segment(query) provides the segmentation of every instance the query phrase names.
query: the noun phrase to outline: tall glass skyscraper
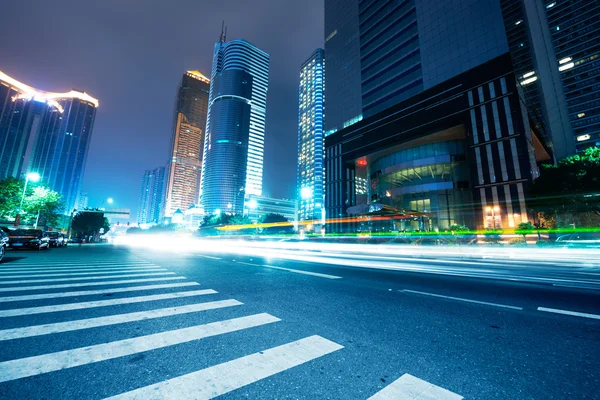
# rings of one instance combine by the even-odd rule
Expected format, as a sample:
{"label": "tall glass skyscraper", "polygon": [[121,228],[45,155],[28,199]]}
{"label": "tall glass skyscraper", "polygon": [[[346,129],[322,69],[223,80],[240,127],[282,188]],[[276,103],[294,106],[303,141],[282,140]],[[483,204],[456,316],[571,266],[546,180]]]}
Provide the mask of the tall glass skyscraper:
{"label": "tall glass skyscraper", "polygon": [[325,120],[325,127],[326,135],[342,129],[362,119],[361,70],[359,28],[359,0],[325,0],[324,5],[325,23],[325,52],[327,56],[327,63],[328,77],[325,88],[328,95],[327,114]]}
{"label": "tall glass skyscraper", "polygon": [[302,63],[300,73],[299,98],[298,143],[298,164],[297,179],[299,208],[297,217],[301,220],[322,218],[324,189],[323,174],[323,154],[324,126],[323,122],[325,95],[325,55],[323,49],[316,49],[307,60]]}
{"label": "tall glass skyscraper", "polygon": [[164,195],[165,167],[159,167],[153,170],[146,170],[143,177],[137,216],[137,222],[140,224],[156,223],[160,222],[161,209],[163,201]]}
{"label": "tall glass skyscraper", "polygon": [[36,172],[40,174],[42,181],[52,189],[62,194],[67,213],[76,207],[91,138],[98,100],[85,93],[73,90],[65,93],[56,93],[40,91],[24,84],[0,72],[0,179],[9,176],[19,177],[28,172]]}
{"label": "tall glass skyscraper", "polygon": [[179,208],[183,212],[198,203],[200,181],[202,161],[202,146],[205,134],[210,80],[197,71],[188,71],[183,77],[177,95],[173,126],[173,133],[171,147],[172,154],[167,167],[167,183],[165,197],[164,216],[171,217]]}
{"label": "tall glass skyscraper", "polygon": [[241,83],[240,79],[248,82],[247,78],[242,78],[242,74],[226,74],[218,85],[213,81],[227,70],[245,71],[251,78],[249,134],[247,144],[247,155],[244,163],[245,171],[245,180],[241,186],[235,188],[235,199],[229,199],[225,205],[230,205],[235,208],[238,203],[237,198],[252,195],[262,195],[262,185],[264,145],[269,66],[270,59],[268,54],[243,39],[238,39],[227,42],[223,32],[220,41],[215,43],[211,78],[212,82],[209,99],[209,108],[207,120],[207,133],[204,143],[204,155],[202,177],[202,203],[205,207],[205,212],[214,212],[216,206],[208,198],[214,198],[215,191],[225,190],[214,185],[222,185],[226,183],[211,182],[207,176],[210,170],[218,167],[209,163],[208,154],[212,149],[211,145],[216,144],[214,136],[218,120],[223,125],[227,119],[240,119],[242,127],[245,116],[238,107],[233,111],[229,112],[226,108],[218,107],[213,107],[215,102],[226,99],[223,94],[218,92],[217,87],[225,93],[231,91],[235,93],[244,92],[241,101],[249,100],[245,97],[246,89],[238,86],[247,84]]}
{"label": "tall glass skyscraper", "polygon": [[600,145],[600,3],[595,0],[564,0],[560,1],[544,0],[544,3],[557,61],[554,65],[560,72],[567,104],[568,114],[576,143],[577,151],[581,151],[588,147]]}

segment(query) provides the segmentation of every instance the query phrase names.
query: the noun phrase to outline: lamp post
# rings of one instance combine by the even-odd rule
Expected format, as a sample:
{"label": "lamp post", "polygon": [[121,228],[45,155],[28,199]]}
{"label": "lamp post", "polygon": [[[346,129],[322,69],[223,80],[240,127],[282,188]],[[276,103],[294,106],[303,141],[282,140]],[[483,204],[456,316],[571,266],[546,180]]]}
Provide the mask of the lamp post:
{"label": "lamp post", "polygon": [[20,203],[18,217],[19,215],[19,222],[20,220],[20,215],[23,211],[23,205],[27,187],[29,181],[36,182],[40,180],[40,175],[37,173],[34,172],[26,174],[26,177],[23,191]]}

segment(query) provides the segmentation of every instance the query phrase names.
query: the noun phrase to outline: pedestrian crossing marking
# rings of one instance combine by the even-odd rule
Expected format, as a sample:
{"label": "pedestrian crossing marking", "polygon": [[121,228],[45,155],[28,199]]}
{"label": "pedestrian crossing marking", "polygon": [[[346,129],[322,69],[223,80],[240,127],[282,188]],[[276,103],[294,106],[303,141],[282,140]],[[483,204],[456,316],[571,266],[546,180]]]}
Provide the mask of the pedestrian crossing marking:
{"label": "pedestrian crossing marking", "polygon": [[5,340],[19,339],[36,336],[66,332],[131,322],[165,317],[210,310],[240,305],[244,304],[236,300],[229,299],[218,301],[193,304],[182,306],[158,309],[153,310],[85,319],[19,328],[0,330],[0,341]]}
{"label": "pedestrian crossing marking", "polygon": [[243,387],[289,369],[342,349],[344,347],[323,337],[315,335],[214,366],[205,369],[108,398],[112,400],[144,400],[185,398],[194,399],[211,399]]}
{"label": "pedestrian crossing marking", "polygon": [[185,277],[175,276],[177,277],[168,277],[152,278],[136,279],[115,281],[97,282],[84,282],[68,284],[45,285],[33,286],[24,286],[14,287],[0,288],[0,292],[28,291],[33,290],[58,289],[74,287],[104,286],[108,286],[118,284],[123,284],[147,282],[157,281],[178,280],[185,280]]}
{"label": "pedestrian crossing marking", "polygon": [[0,281],[0,285],[15,284],[41,283],[47,282],[66,281],[88,280],[107,279],[124,278],[146,276],[171,275],[175,275],[175,272],[154,272],[152,273],[130,274],[121,275],[117,275],[108,277],[103,276],[101,277],[88,277],[66,278],[40,279],[27,280],[13,281]]}
{"label": "pedestrian crossing marking", "polygon": [[216,294],[217,292],[211,289],[204,289],[206,290],[189,291],[142,296],[130,297],[115,299],[83,302],[44,306],[24,308],[4,310],[0,310],[0,317],[10,317],[46,313],[77,310],[118,305],[130,304],[161,300],[183,298],[203,295]]}
{"label": "pedestrian crossing marking", "polygon": [[280,319],[265,313],[248,316],[205,324],[117,341],[36,356],[0,362],[0,382],[4,382],[94,363],[167,347],[223,334],[260,326],[280,321]]}
{"label": "pedestrian crossing marking", "polygon": [[[101,275],[119,274],[126,273],[135,273],[142,272],[140,273],[155,271],[161,271],[163,272],[167,270],[160,268],[151,268],[149,269],[145,268],[143,269],[137,269],[133,270],[129,269],[120,269],[109,271],[78,272],[64,271],[57,273],[40,274],[40,273],[35,274],[23,273],[16,275],[0,276],[1,279],[35,278],[50,277],[73,276]],[[3,282],[0,280],[0,284]]]}
{"label": "pedestrian crossing marking", "polygon": [[68,267],[44,268],[20,269],[22,268],[0,268],[0,275],[21,274],[40,273],[45,272],[50,273],[77,272],[100,271],[106,271],[124,269],[135,271],[145,269],[161,270],[161,267],[154,265],[146,265],[142,266],[124,266],[98,267],[78,267],[74,268]]}

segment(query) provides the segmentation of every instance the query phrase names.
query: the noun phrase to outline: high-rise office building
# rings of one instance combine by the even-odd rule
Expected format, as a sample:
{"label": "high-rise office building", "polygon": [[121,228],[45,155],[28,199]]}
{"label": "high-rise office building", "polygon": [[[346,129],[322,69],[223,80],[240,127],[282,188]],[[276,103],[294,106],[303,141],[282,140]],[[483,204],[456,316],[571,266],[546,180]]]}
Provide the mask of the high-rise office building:
{"label": "high-rise office building", "polygon": [[300,73],[299,100],[298,145],[297,195],[299,203],[298,214],[299,220],[314,219],[322,219],[324,189],[323,174],[323,155],[324,127],[323,122],[325,95],[325,57],[323,49],[316,49],[309,58],[302,63]]}
{"label": "high-rise office building", "polygon": [[324,6],[325,44],[325,51],[327,59],[328,78],[325,87],[328,94],[327,114],[324,122],[326,135],[342,129],[362,119],[361,74],[359,29],[359,0],[325,0]]}
{"label": "high-rise office building", "polygon": [[[239,213],[239,199],[251,195],[261,195],[262,187],[264,142],[269,66],[269,55],[243,39],[238,39],[227,42],[223,31],[220,41],[215,44],[214,50],[207,122],[207,133],[204,143],[204,154],[202,176],[202,202],[206,212],[212,212],[224,206]],[[216,141],[227,140],[242,141],[236,146],[247,146],[246,159],[242,164],[244,168],[244,179],[239,186],[240,174],[238,167],[230,172],[219,171],[219,165],[214,163],[218,159],[209,153],[227,150],[216,148],[232,143]],[[244,141],[245,133],[239,131],[245,127],[247,105],[251,108],[248,124],[248,139]],[[231,150],[231,157],[237,160],[243,150]],[[231,93],[239,93],[240,99],[234,99],[227,96],[238,96]],[[224,185],[235,184],[233,188],[225,189]],[[226,197],[217,201],[219,192]],[[224,104],[230,104],[234,107],[230,111]],[[220,157],[218,163],[229,162]],[[229,178],[225,176],[228,172],[235,175]],[[221,180],[214,178],[221,172]],[[235,73],[225,71],[242,71]]]}
{"label": "high-rise office building", "polygon": [[528,1],[520,0],[501,0],[501,4],[506,32],[515,73],[517,75],[521,90],[533,124],[545,140],[546,144],[551,148],[556,158],[560,159],[574,153],[575,149],[573,135],[570,123],[557,59],[552,43],[551,35],[546,18],[546,9],[541,0]]}
{"label": "high-rise office building", "polygon": [[83,92],[73,90],[65,93],[46,92],[32,88],[0,72],[0,178],[10,176],[19,177],[28,172],[36,172],[41,176],[41,180],[52,189],[62,194],[67,213],[76,207],[91,138],[98,100]]}
{"label": "high-rise office building", "polygon": [[167,182],[165,196],[165,204],[162,212],[165,217],[171,218],[177,209],[184,211],[198,203],[200,181],[202,161],[202,145],[206,128],[206,123],[210,81],[198,71],[188,71],[183,76],[177,95],[174,117],[171,150],[172,154],[167,166],[166,178]]}
{"label": "high-rise office building", "polygon": [[581,151],[588,147],[600,145],[600,3],[595,0],[543,0],[556,58],[552,67],[559,69],[567,104],[568,116],[570,120],[575,141],[577,151]]}
{"label": "high-rise office building", "polygon": [[146,170],[143,177],[137,216],[137,224],[160,223],[161,207],[163,203],[164,193],[165,167],[159,167],[153,170]]}

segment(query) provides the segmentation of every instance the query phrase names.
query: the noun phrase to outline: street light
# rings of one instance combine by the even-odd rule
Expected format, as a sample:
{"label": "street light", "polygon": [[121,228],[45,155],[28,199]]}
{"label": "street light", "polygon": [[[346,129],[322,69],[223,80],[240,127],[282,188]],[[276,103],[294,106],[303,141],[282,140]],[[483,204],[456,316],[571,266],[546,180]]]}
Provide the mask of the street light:
{"label": "street light", "polygon": [[20,200],[19,214],[23,212],[23,205],[27,187],[29,181],[36,182],[40,181],[40,175],[37,173],[34,172],[26,174],[26,178],[22,195],[21,202]]}
{"label": "street light", "polygon": [[113,198],[108,198],[107,201],[108,204],[113,204],[114,201]]}
{"label": "street light", "polygon": [[308,187],[303,187],[300,192],[301,197],[303,200],[307,200],[312,199],[313,195],[313,191],[312,188]]}

